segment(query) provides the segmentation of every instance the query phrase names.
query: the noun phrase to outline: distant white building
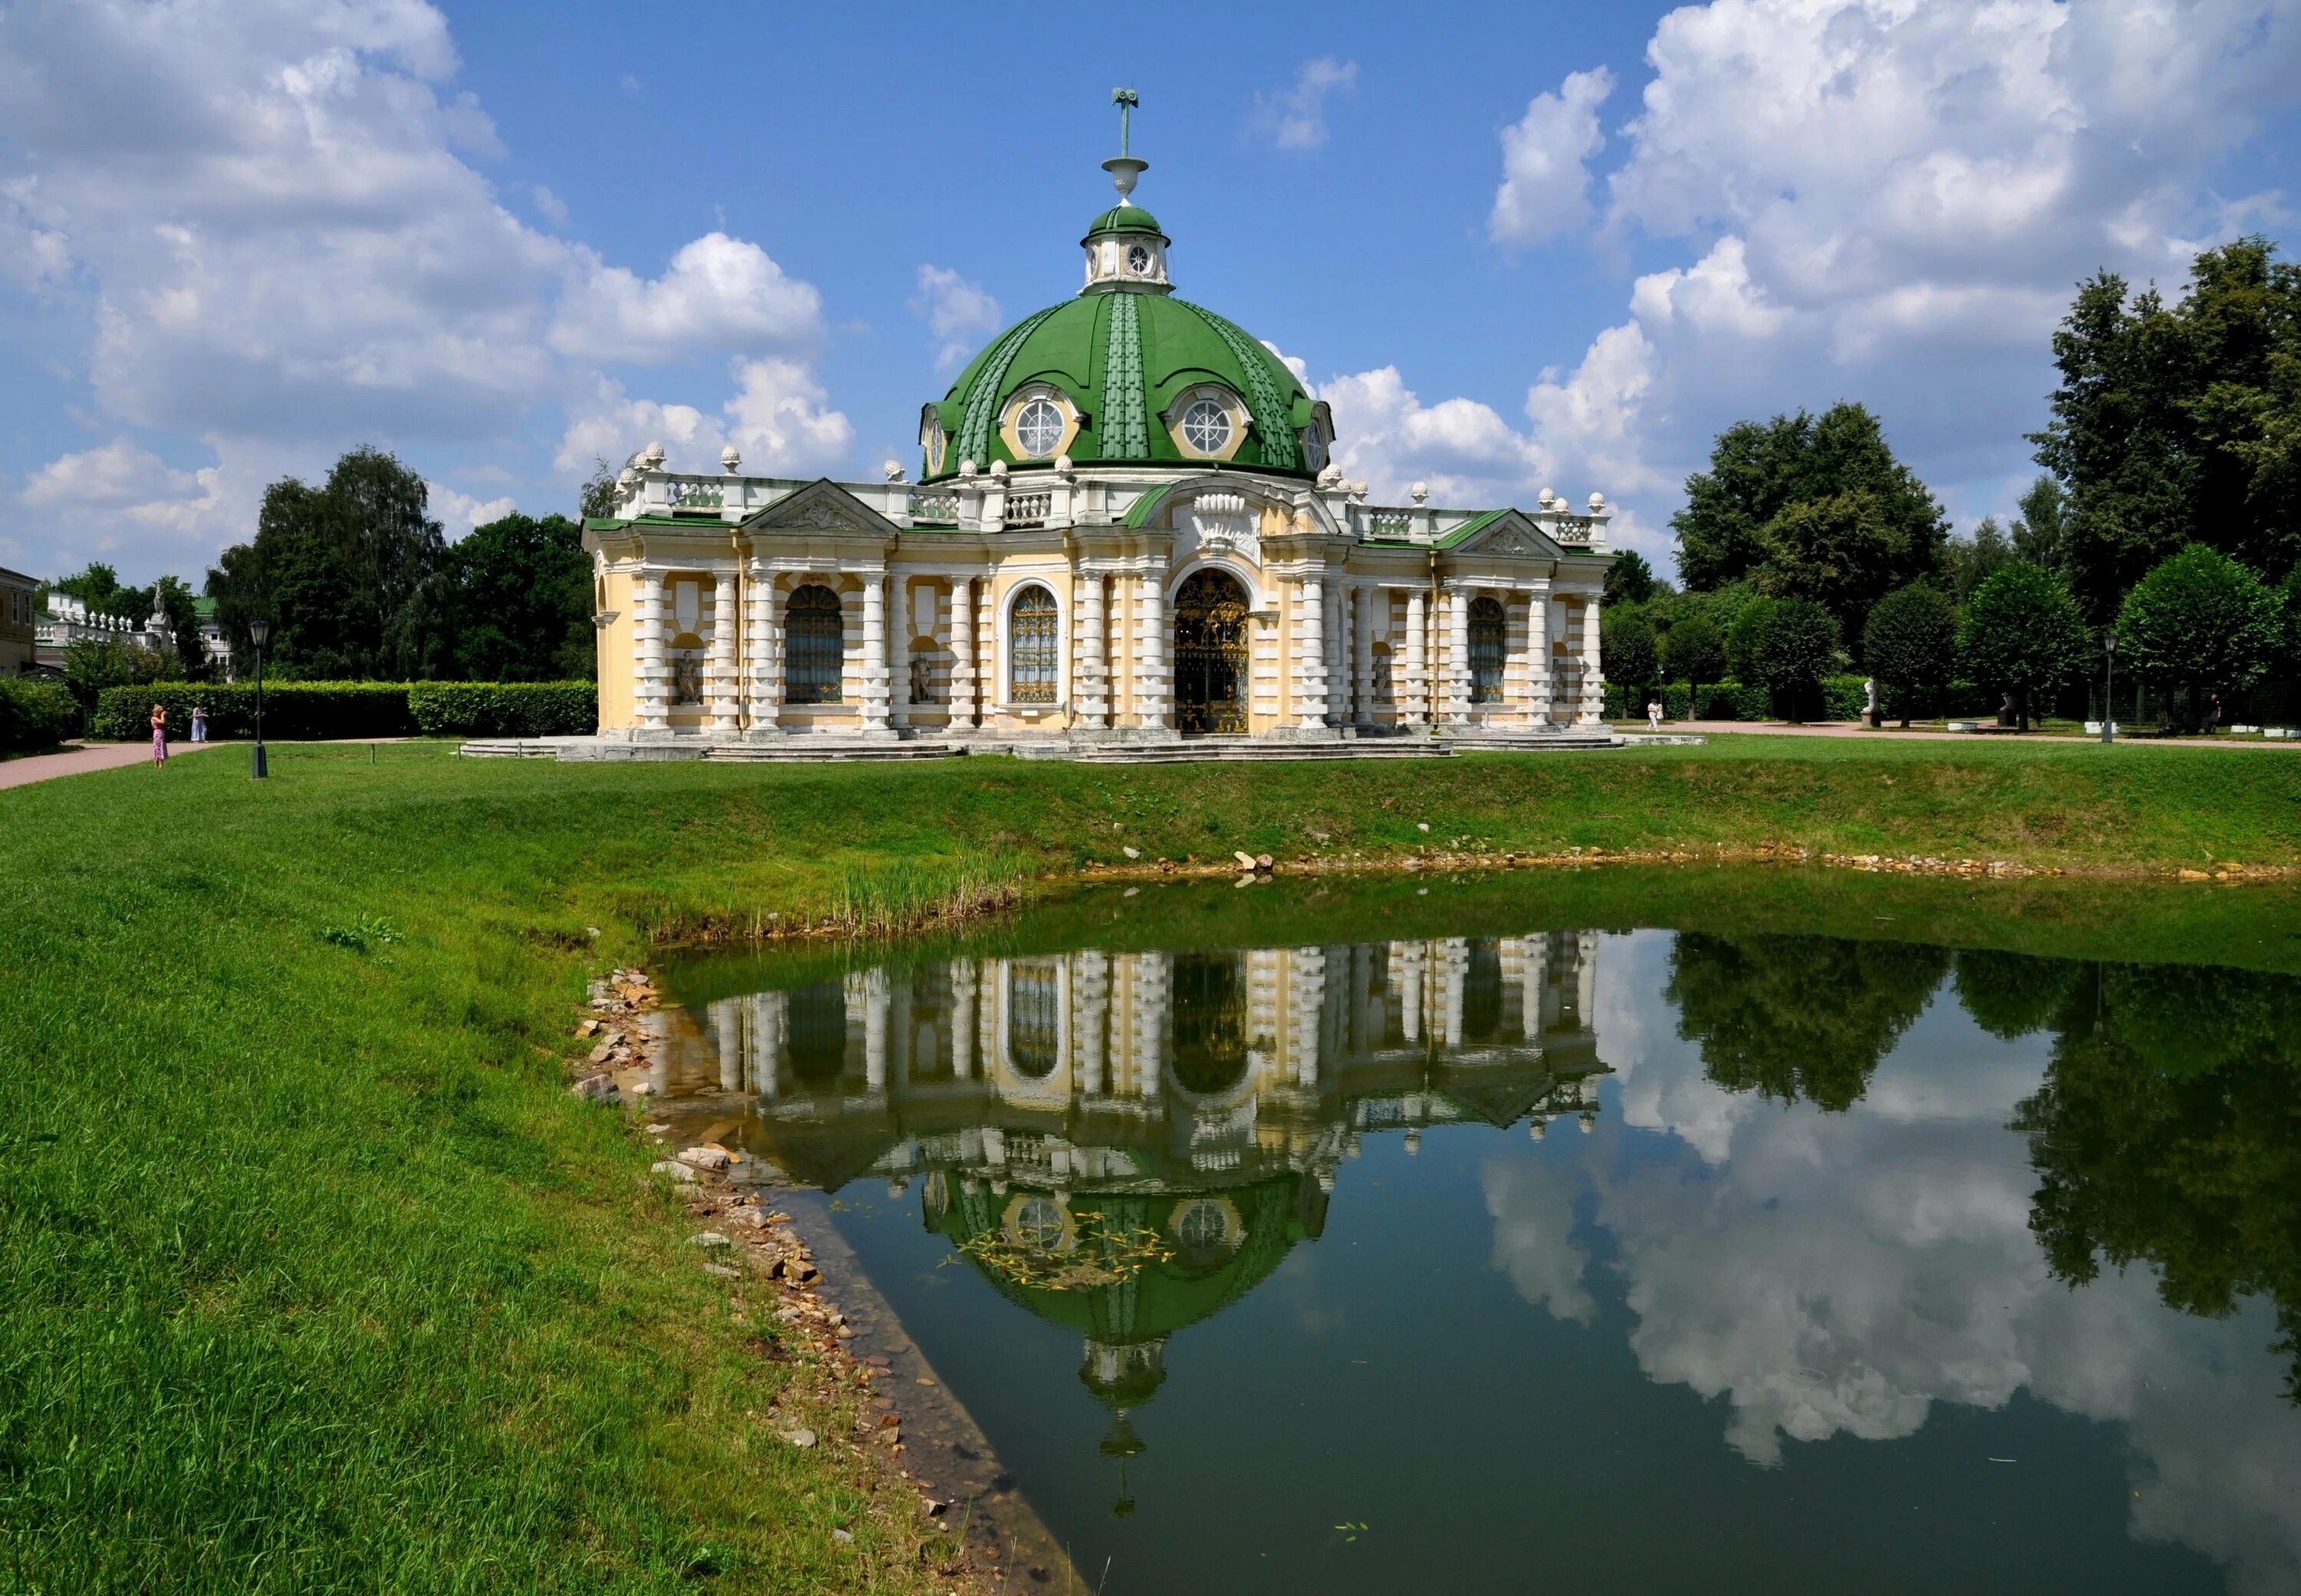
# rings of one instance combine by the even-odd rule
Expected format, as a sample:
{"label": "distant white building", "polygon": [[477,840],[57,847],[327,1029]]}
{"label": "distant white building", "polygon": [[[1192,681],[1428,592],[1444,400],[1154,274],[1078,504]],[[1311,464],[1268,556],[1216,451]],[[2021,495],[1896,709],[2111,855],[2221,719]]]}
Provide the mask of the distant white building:
{"label": "distant white building", "polygon": [[131,647],[156,650],[164,645],[163,629],[155,627],[159,616],[147,617],[141,623],[90,610],[84,600],[51,590],[36,622],[35,664],[43,669],[62,670],[67,649],[75,642],[105,638]]}

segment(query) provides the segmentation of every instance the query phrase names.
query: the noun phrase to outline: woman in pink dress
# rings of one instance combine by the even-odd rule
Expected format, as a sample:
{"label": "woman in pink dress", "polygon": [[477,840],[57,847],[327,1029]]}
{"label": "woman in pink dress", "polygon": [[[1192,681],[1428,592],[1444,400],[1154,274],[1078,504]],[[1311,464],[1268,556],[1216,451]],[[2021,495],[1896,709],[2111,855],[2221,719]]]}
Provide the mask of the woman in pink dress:
{"label": "woman in pink dress", "polygon": [[156,703],[152,707],[150,720],[153,736],[153,755],[155,765],[164,765],[167,757],[166,712],[163,706]]}

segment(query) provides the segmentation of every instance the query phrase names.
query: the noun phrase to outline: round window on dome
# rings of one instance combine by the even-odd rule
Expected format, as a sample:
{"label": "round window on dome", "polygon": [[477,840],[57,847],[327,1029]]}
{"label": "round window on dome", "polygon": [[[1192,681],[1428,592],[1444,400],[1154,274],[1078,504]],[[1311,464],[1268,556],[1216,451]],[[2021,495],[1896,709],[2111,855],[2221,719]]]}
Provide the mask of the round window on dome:
{"label": "round window on dome", "polygon": [[1138,243],[1129,247],[1126,252],[1126,266],[1131,275],[1145,276],[1150,273],[1153,262],[1152,253],[1148,246]]}
{"label": "round window on dome", "polygon": [[1026,403],[1017,415],[1013,426],[1014,435],[1022,453],[1028,457],[1042,458],[1052,455],[1059,445],[1067,424],[1066,417],[1060,409],[1045,397],[1033,397]]}
{"label": "round window on dome", "polygon": [[1228,409],[1215,399],[1202,398],[1194,401],[1186,407],[1181,419],[1181,431],[1185,447],[1196,453],[1210,455],[1220,454],[1229,445],[1233,432],[1233,423]]}

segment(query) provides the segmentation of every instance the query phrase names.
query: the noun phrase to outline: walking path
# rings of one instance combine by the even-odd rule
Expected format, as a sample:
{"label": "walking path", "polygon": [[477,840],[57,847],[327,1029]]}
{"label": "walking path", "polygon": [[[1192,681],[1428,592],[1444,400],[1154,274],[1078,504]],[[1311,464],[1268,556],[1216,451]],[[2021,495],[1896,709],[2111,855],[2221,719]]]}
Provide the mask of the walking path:
{"label": "walking path", "polygon": [[[54,778],[149,762],[152,756],[149,741],[130,743],[76,745],[61,753],[29,756],[0,761],[0,789],[13,788]],[[171,743],[171,758],[223,745],[213,742],[202,744]]]}
{"label": "walking path", "polygon": [[[2098,738],[2049,735],[2037,731],[2022,734],[2002,732],[1970,733],[1891,728],[1873,730],[1858,723],[1789,723],[1664,720],[1661,729],[1663,734],[1862,738],[1882,740],[1922,740],[1978,743],[2008,738],[2023,744],[2096,742]],[[2163,738],[2121,733],[2117,741],[2167,746],[2282,750],[2297,746],[2291,743],[2229,738]],[[1644,721],[1619,721],[1611,723],[1617,731],[1633,734],[1647,730]]]}

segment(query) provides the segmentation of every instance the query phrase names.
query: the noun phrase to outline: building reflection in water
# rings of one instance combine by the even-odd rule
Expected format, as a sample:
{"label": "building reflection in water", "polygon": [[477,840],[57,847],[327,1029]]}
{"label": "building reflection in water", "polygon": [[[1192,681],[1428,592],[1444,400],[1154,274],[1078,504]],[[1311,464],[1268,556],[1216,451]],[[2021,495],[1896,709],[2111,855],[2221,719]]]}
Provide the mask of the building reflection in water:
{"label": "building reflection in water", "polygon": [[1268,1275],[1295,1242],[1321,1234],[1328,1194],[1365,1134],[1397,1132],[1412,1153],[1425,1127],[1472,1121],[1503,1127],[1525,1119],[1537,1140],[1560,1117],[1594,1123],[1602,1065],[1591,1027],[1596,933],[1552,934],[1188,953],[1074,953],[858,971],[837,981],[707,1003],[693,1032],[669,1015],[662,1089],[715,1117],[712,1131],[828,1191],[866,1174],[921,1188],[923,1216],[1010,1299],[1083,1337],[1082,1381],[1117,1416],[1102,1450],[1123,1462],[1142,1450],[1125,1417],[1160,1387],[1167,1338],[1222,1309]]}

